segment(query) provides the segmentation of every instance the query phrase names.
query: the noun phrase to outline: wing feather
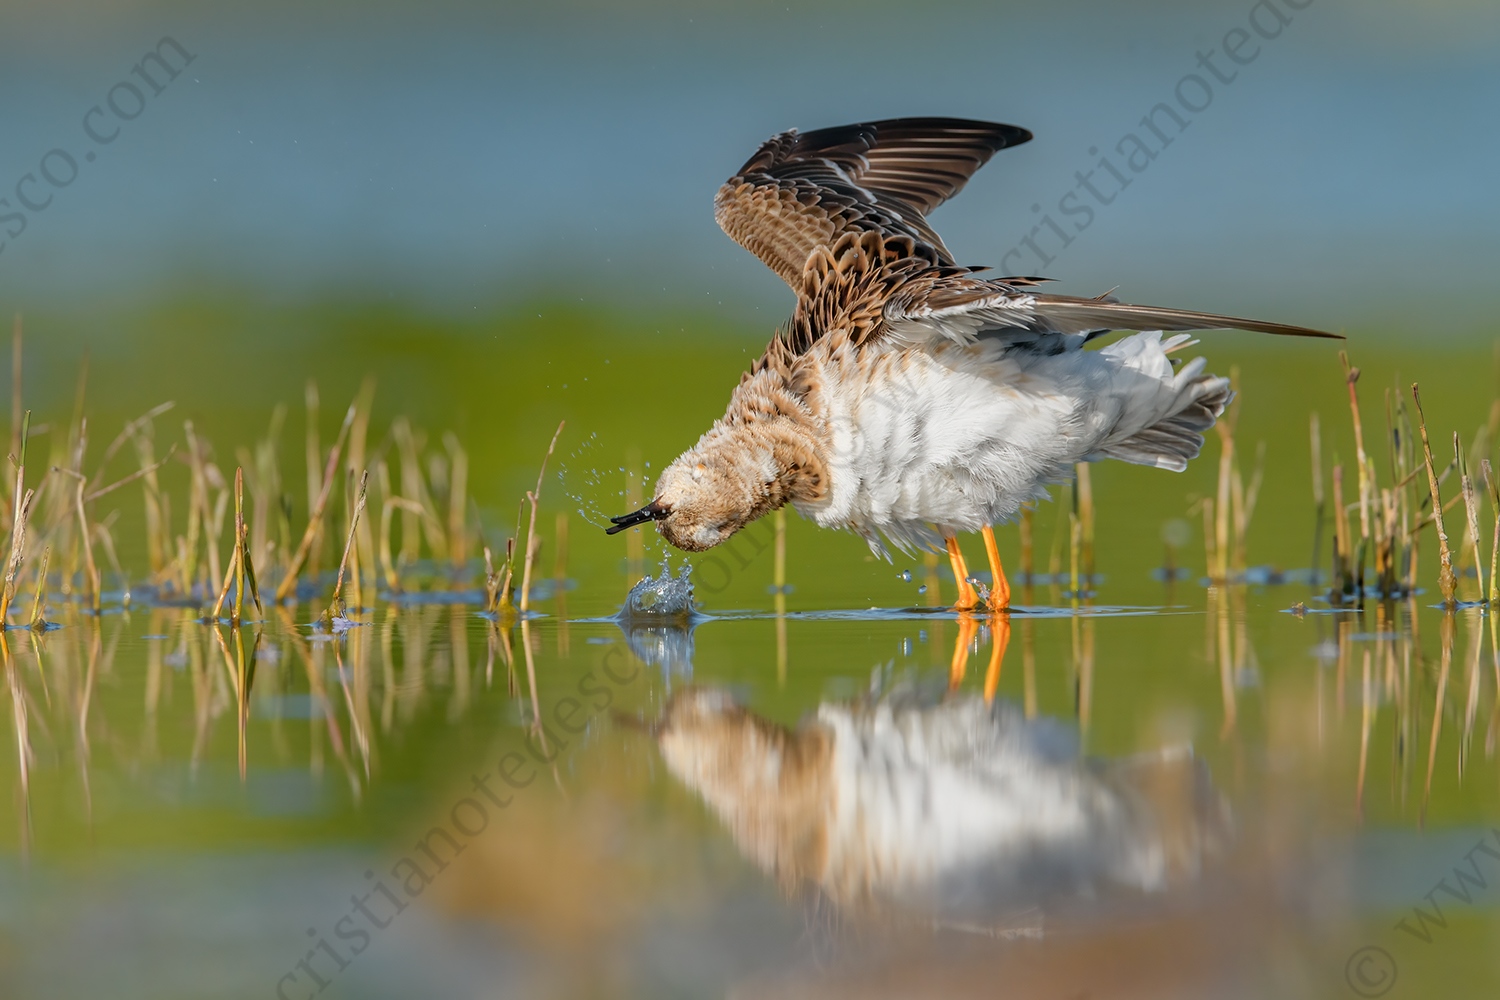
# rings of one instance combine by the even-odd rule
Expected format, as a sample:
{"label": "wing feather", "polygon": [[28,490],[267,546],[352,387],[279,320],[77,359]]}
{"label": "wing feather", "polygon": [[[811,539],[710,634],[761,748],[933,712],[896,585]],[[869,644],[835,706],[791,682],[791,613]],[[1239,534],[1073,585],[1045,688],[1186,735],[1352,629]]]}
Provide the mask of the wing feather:
{"label": "wing feather", "polygon": [[957,193],[997,150],[1029,141],[1031,133],[1016,126],[948,118],[908,118],[855,124],[800,133],[793,130],[771,137],[719,191],[715,201],[716,219],[725,232],[763,261],[796,290],[809,255],[819,247],[830,247],[842,234],[872,232],[915,240],[919,252],[934,264],[953,265],[953,258],[925,216]]}
{"label": "wing feather", "polygon": [[1123,303],[1108,297],[1083,298],[1037,293],[1001,282],[934,272],[928,280],[916,275],[885,303],[884,318],[890,334],[916,344],[937,337],[968,343],[981,336],[1000,336],[1024,345],[1045,342],[1047,349],[1079,347],[1094,335],[1114,330],[1185,331],[1219,329],[1237,329],[1286,336],[1343,339],[1341,335],[1298,326],[1190,310]]}

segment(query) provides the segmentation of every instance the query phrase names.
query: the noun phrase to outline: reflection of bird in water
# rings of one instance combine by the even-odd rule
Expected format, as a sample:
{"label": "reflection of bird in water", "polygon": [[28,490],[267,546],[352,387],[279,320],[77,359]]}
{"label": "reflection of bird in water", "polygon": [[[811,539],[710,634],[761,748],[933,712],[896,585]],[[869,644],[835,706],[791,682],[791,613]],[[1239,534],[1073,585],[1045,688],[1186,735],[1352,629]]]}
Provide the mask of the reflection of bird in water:
{"label": "reflection of bird in water", "polygon": [[813,717],[793,731],[757,716],[720,690],[690,689],[673,697],[655,731],[670,771],[703,797],[728,827],[739,849],[788,889],[811,882],[842,906],[881,902],[954,921],[992,919],[1059,896],[1100,891],[1111,886],[1153,891],[1196,876],[1203,860],[1227,840],[1227,810],[1190,749],[1104,763],[1079,757],[1072,732],[1054,720],[1027,720],[1012,706],[972,697],[935,701],[903,688],[870,704],[823,703]]}

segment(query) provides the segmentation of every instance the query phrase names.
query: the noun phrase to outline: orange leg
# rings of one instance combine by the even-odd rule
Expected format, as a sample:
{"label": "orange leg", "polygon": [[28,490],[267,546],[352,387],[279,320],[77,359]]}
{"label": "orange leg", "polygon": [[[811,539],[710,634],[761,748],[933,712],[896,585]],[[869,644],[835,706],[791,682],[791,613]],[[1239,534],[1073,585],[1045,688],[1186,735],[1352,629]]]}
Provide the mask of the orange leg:
{"label": "orange leg", "polygon": [[984,700],[987,705],[992,703],[996,694],[1001,674],[1003,660],[1010,638],[1010,620],[1008,614],[991,618],[992,638],[992,651],[984,683]]}
{"label": "orange leg", "polygon": [[947,551],[958,586],[958,598],[954,606],[955,610],[966,611],[974,609],[978,603],[978,596],[968,578],[967,568],[956,538],[949,537],[945,539]]}
{"label": "orange leg", "polygon": [[1010,602],[1010,587],[1002,566],[992,528],[985,525],[982,532],[992,576],[992,583],[989,595],[989,606],[992,611],[1008,610]]}
{"label": "orange leg", "polygon": [[950,669],[950,679],[949,690],[954,691],[959,688],[966,674],[967,661],[970,654],[970,647],[978,631],[978,623],[973,617],[965,615],[959,618],[959,628]]}

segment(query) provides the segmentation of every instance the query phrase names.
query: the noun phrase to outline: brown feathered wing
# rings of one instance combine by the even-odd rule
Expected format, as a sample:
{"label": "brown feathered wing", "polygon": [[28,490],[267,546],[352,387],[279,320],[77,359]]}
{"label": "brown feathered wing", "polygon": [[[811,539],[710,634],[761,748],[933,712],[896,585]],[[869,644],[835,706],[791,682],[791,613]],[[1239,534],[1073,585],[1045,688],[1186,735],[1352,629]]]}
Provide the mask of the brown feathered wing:
{"label": "brown feathered wing", "polygon": [[871,232],[912,238],[933,264],[954,264],[953,258],[926,220],[927,214],[961,190],[971,176],[998,150],[1031,140],[1030,131],[1009,125],[945,118],[909,118],[848,125],[802,133],[792,130],[769,138],[734,176],[721,187],[715,199],[716,219],[725,232],[763,261],[796,290],[811,251],[832,245],[843,234]]}

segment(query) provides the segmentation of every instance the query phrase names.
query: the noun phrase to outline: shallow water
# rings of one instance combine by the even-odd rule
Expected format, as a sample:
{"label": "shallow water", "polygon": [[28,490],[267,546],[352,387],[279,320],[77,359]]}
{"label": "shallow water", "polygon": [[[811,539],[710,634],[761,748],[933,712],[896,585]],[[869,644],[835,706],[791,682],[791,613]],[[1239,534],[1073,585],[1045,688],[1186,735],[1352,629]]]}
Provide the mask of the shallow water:
{"label": "shallow water", "polygon": [[[937,609],[700,615],[692,624],[537,617],[505,628],[462,604],[409,601],[353,616],[368,623],[331,638],[313,633],[305,606],[232,631],[180,609],[142,608],[71,618],[45,637],[11,629],[2,890],[6,995],[149,997],[275,995],[403,996],[992,995],[998,980],[1019,996],[1333,996],[1384,982],[1388,960],[1399,970],[1390,996],[1425,996],[1438,982],[1471,996],[1497,982],[1494,813],[1497,673],[1479,610],[1448,617],[1419,603],[1299,616],[1282,611],[1306,591],[1178,588],[1161,607],[1071,609],[1029,597],[1009,620],[962,619]],[[1447,927],[1411,916],[1442,877],[1471,899],[1436,893]]]}
{"label": "shallow water", "polygon": [[[334,997],[995,995],[1187,997],[1491,995],[1500,978],[1497,670],[1489,618],[1473,608],[1445,618],[1434,596],[1334,612],[1313,586],[1308,410],[1323,414],[1323,467],[1353,452],[1343,371],[1332,350],[1221,337],[1202,345],[1218,372],[1240,367],[1239,447],[1246,478],[1265,440],[1265,473],[1248,539],[1249,586],[1205,587],[1200,499],[1217,490],[1218,441],[1181,476],[1110,464],[1094,466],[1097,574],[1077,601],[1071,595],[1067,489],[1035,516],[1035,585],[1023,586],[1016,528],[998,532],[1018,605],[1007,620],[957,618],[947,566],[917,558],[876,561],[859,539],[786,518],[786,588],[774,589],[775,535],[769,518],[692,561],[696,608],[682,614],[678,553],[644,613],[620,616],[629,588],[664,555],[654,534],[604,536],[604,516],[639,507],[652,475],[711,422],[766,330],[625,337],[639,317],[557,317],[551,308],[465,327],[290,314],[261,325],[303,331],[298,363],[250,353],[235,397],[196,374],[222,362],[201,330],[225,328],[211,310],[155,323],[162,351],[95,354],[108,369],[78,405],[70,335],[30,340],[35,452],[62,462],[75,406],[90,417],[90,469],[114,431],[165,398],[179,407],[156,422],[157,453],[184,443],[187,418],[226,475],[312,371],[321,379],[323,448],[367,370],[377,378],[370,452],[397,413],[426,428],[429,457],[450,428],[467,449],[477,539],[500,554],[558,420],[568,423],[544,482],[532,617],[504,624],[483,615],[479,560],[457,581],[424,548],[403,594],[384,592],[339,636],[316,632],[337,554],[331,542],[300,604],[234,630],[202,624],[202,607],[150,607],[141,492],[124,488],[97,502],[92,516],[110,522],[134,600],[122,609],[118,573],[106,566],[106,613],[89,617],[55,585],[76,557],[55,547],[49,634],[7,630],[0,724],[0,996],[221,997]],[[1359,345],[1367,442],[1379,434],[1383,388],[1421,379],[1435,442],[1484,422],[1492,396],[1487,344],[1425,348]],[[291,407],[282,436],[284,487],[304,524],[300,407]],[[161,469],[174,535],[185,532],[189,469],[176,461]],[[1432,587],[1437,560],[1426,535],[1418,578]],[[370,349],[351,368],[344,340],[356,328]],[[110,481],[133,470],[128,454],[106,469]]]}

